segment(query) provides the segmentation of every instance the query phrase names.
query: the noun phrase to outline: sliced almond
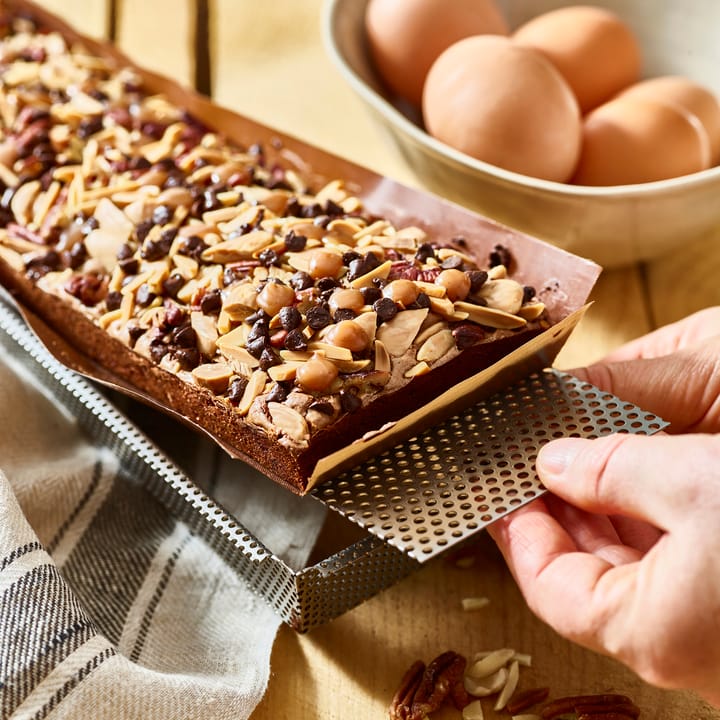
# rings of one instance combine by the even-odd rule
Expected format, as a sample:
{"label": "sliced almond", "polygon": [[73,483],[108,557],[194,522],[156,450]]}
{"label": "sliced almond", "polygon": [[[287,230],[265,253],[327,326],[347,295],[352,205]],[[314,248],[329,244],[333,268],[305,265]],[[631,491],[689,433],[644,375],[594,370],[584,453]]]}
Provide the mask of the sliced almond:
{"label": "sliced almond", "polygon": [[414,282],[420,290],[430,297],[440,298],[444,298],[447,292],[445,286],[418,280]]}
{"label": "sliced almond", "polygon": [[413,343],[428,313],[427,307],[422,309],[405,310],[398,312],[396,316],[379,327],[375,337],[382,342],[390,355],[397,357],[405,353]]}
{"label": "sliced almond", "polygon": [[283,433],[297,443],[306,443],[309,437],[309,433],[306,421],[297,411],[286,405],[276,402],[268,402],[268,410],[270,414],[274,425]]}
{"label": "sliced almond", "polygon": [[488,606],[490,602],[489,598],[485,597],[468,597],[462,599],[461,604],[464,611],[470,612],[474,611],[479,610]]}
{"label": "sliced almond", "polygon": [[501,667],[488,676],[482,679],[477,679],[467,674],[464,677],[463,681],[465,689],[468,693],[474,697],[486,697],[500,692],[505,685],[507,680],[507,671],[505,667]]}
{"label": "sliced almond", "polygon": [[301,351],[281,350],[280,355],[283,360],[291,362],[307,362],[312,356],[312,352],[305,351]]}
{"label": "sliced almond", "polygon": [[247,414],[253,402],[264,390],[268,377],[264,370],[255,369],[250,377],[242,397],[236,409],[242,416]]}
{"label": "sliced almond", "polygon": [[349,362],[353,361],[352,352],[346,348],[319,341],[315,341],[308,344],[308,350],[321,352],[327,359]]}
{"label": "sliced almond", "polygon": [[503,311],[488,307],[476,305],[462,301],[457,301],[454,306],[460,311],[466,313],[466,318],[478,324],[499,329],[515,329],[527,326],[527,320],[516,315],[507,313]]}
{"label": "sliced almond", "polygon": [[466,671],[466,675],[478,680],[485,678],[494,673],[501,668],[514,657],[515,649],[502,648],[491,652],[472,664]]}
{"label": "sliced almond", "polygon": [[370,343],[374,342],[377,330],[377,313],[374,311],[368,311],[366,312],[362,312],[354,318],[355,322],[362,327],[368,337]]}
{"label": "sliced almond", "polygon": [[32,206],[41,189],[40,181],[35,180],[25,183],[15,190],[10,203],[10,207],[17,222],[21,225],[26,225],[30,222],[32,210]]}
{"label": "sliced almond", "polygon": [[230,378],[232,377],[233,371],[231,367],[223,363],[206,363],[198,366],[192,370],[192,374],[198,383],[202,386],[207,388],[216,394],[220,394],[226,391],[229,385]]}
{"label": "sliced almond", "polygon": [[246,234],[214,245],[204,250],[201,256],[203,260],[215,263],[228,263],[252,259],[254,251],[264,248],[272,242],[273,238],[272,234],[262,230],[255,230]]}
{"label": "sliced almond", "polygon": [[484,715],[482,705],[479,700],[474,700],[465,706],[462,710],[462,720],[484,720]]}
{"label": "sliced almond", "polygon": [[354,237],[356,241],[366,236],[380,234],[386,229],[390,227],[390,223],[385,220],[377,220],[356,233]]}
{"label": "sliced almond", "polygon": [[0,258],[10,266],[15,272],[22,273],[25,269],[25,264],[21,255],[8,247],[0,244]]}
{"label": "sliced almond", "polygon": [[518,310],[517,315],[529,321],[535,320],[541,316],[546,308],[545,304],[541,302],[531,302],[525,304]]}
{"label": "sliced almond", "polygon": [[488,278],[490,280],[506,278],[508,274],[506,266],[502,264],[498,264],[487,270]]}
{"label": "sliced almond", "polygon": [[362,360],[333,360],[333,362],[341,373],[350,373],[359,372],[370,367],[371,363],[370,359],[364,359]]}
{"label": "sliced almond", "polygon": [[407,378],[414,378],[414,377],[426,374],[430,371],[430,366],[424,361],[422,361],[413,366],[406,371],[405,370],[404,377]]}
{"label": "sliced almond", "polygon": [[216,353],[216,344],[218,337],[215,319],[198,311],[195,311],[190,314],[192,328],[196,331],[198,346],[201,353],[211,358]]}
{"label": "sliced almond", "polygon": [[536,714],[530,713],[522,713],[524,714],[514,715],[511,718],[511,720],[542,720],[541,716]]}
{"label": "sliced almond", "polygon": [[223,303],[223,309],[233,320],[240,321],[253,312],[257,307],[257,300],[258,292],[253,283],[242,282],[230,288],[225,297]]}
{"label": "sliced almond", "polygon": [[423,361],[427,363],[432,363],[447,355],[450,350],[455,347],[455,341],[450,329],[444,329],[435,333],[423,343],[417,353],[416,358],[419,361]]}
{"label": "sliced almond", "polygon": [[503,311],[510,314],[516,314],[522,305],[524,294],[524,287],[514,280],[505,278],[503,279],[487,280],[473,296],[485,301],[489,307]]}
{"label": "sliced almond", "polygon": [[374,366],[376,371],[385,372],[390,372],[392,366],[390,356],[383,342],[378,340],[374,343],[375,355]]}
{"label": "sliced almond", "polygon": [[519,678],[519,663],[516,661],[512,661],[510,665],[506,682],[494,706],[494,711],[499,711],[505,708],[505,707],[516,690]]}
{"label": "sliced almond", "polygon": [[277,382],[284,382],[294,379],[298,368],[303,365],[306,361],[286,361],[281,364],[270,367],[268,373],[271,379]]}
{"label": "sliced almond", "polygon": [[378,266],[366,274],[356,278],[350,282],[351,287],[358,289],[371,286],[374,279],[377,278],[386,279],[389,275],[392,265],[392,261],[388,260]]}

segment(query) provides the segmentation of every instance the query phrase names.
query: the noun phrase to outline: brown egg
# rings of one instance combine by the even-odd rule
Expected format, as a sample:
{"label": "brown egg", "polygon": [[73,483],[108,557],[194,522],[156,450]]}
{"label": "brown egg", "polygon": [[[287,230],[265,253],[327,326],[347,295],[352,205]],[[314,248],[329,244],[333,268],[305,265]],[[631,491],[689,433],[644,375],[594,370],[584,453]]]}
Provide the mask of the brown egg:
{"label": "brown egg", "polygon": [[426,75],[435,59],[450,45],[467,36],[486,33],[508,35],[509,29],[503,17],[493,0],[370,0],[365,14],[365,27],[371,55],[379,75],[391,90],[399,96],[417,106],[421,104],[422,90]]}
{"label": "brown egg", "polygon": [[580,160],[573,182],[584,185],[605,186],[641,183],[671,178],[696,172],[710,166],[710,147],[706,132],[693,116],[678,107],[659,103],[642,98],[619,96],[592,111],[585,119],[583,126],[583,141]]}
{"label": "brown egg", "polygon": [[635,84],[623,91],[622,96],[640,97],[663,103],[676,105],[695,115],[703,126],[708,135],[711,149],[711,165],[720,163],[720,103],[715,95],[708,89],[687,78],[678,76],[664,76],[646,80]]}
{"label": "brown egg", "polygon": [[572,175],[578,158],[581,135],[580,115],[574,95],[555,68],[537,52],[516,45],[506,37],[485,35],[466,38],[447,49],[433,65],[427,78],[423,99],[423,115],[428,132],[445,143],[471,156],[508,170],[549,180],[564,182]]}
{"label": "brown egg", "polygon": [[582,112],[586,112],[604,102],[621,90],[639,79],[641,67],[641,54],[638,42],[629,28],[618,16],[602,8],[587,6],[570,6],[545,13],[527,22],[513,33],[513,39],[519,44],[536,49],[552,62],[569,84],[576,96]]}

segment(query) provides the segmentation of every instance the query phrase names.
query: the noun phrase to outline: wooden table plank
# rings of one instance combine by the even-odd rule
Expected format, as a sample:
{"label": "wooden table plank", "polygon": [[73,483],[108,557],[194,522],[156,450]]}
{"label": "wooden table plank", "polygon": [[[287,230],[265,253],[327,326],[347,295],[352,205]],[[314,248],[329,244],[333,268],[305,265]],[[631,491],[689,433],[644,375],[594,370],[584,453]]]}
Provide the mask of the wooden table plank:
{"label": "wooden table plank", "polygon": [[186,85],[194,86],[195,68],[195,0],[117,0],[116,39],[118,46],[140,65],[171,77]]}
{"label": "wooden table plank", "polygon": [[38,4],[50,11],[62,17],[80,31],[93,37],[102,38],[106,37],[110,24],[110,0],[36,0]]}

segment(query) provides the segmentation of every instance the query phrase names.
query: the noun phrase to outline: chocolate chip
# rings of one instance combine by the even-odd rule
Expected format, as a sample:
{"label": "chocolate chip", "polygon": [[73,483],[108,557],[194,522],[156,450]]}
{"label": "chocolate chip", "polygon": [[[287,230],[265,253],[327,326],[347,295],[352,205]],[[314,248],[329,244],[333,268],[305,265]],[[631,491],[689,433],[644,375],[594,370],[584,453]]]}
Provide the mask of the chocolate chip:
{"label": "chocolate chip", "polygon": [[69,266],[73,269],[79,268],[86,260],[88,256],[86,246],[82,243],[77,243],[69,250]]}
{"label": "chocolate chip", "polygon": [[247,340],[250,341],[260,338],[266,339],[269,333],[267,322],[264,318],[255,320],[247,336]]}
{"label": "chocolate chip", "polygon": [[285,348],[292,351],[301,351],[307,349],[307,341],[301,330],[298,329],[294,329],[289,331],[285,339]]}
{"label": "chocolate chip", "polygon": [[267,324],[270,320],[270,316],[262,309],[258,309],[256,312],[245,318],[245,322],[253,327],[259,320],[263,322],[265,326],[265,333],[267,333]]}
{"label": "chocolate chip", "polygon": [[299,216],[301,212],[302,207],[297,197],[293,197],[288,200],[283,214],[286,216],[295,217]]}
{"label": "chocolate chip", "polygon": [[123,243],[117,251],[116,256],[118,260],[124,260],[133,257],[134,251],[132,247],[127,243]]}
{"label": "chocolate chip", "polygon": [[149,286],[145,282],[136,290],[135,300],[136,304],[142,307],[146,307],[153,301],[156,296],[151,290]]}
{"label": "chocolate chip", "polygon": [[413,305],[420,309],[429,308],[431,304],[429,296],[425,292],[420,292],[416,298],[415,303],[414,301]]}
{"label": "chocolate chip", "polygon": [[259,337],[246,341],[246,349],[254,358],[260,358],[267,345],[269,345],[269,339],[265,337]]}
{"label": "chocolate chip", "polygon": [[504,246],[497,244],[489,254],[489,266],[494,267],[499,265],[503,265],[507,268],[509,268],[512,261],[512,257],[509,250]]}
{"label": "chocolate chip", "polygon": [[265,267],[275,266],[279,266],[280,263],[279,258],[275,250],[267,248],[259,253],[258,258],[261,264]]}
{"label": "chocolate chip", "polygon": [[247,379],[243,377],[238,377],[233,379],[228,390],[228,400],[232,405],[237,406],[241,401],[248,383]]}
{"label": "chocolate chip", "polygon": [[86,139],[95,133],[100,132],[103,128],[103,121],[102,116],[93,116],[81,120],[76,131],[77,135],[79,139]]}
{"label": "chocolate chip", "polygon": [[457,236],[452,238],[452,241],[454,244],[463,248],[467,247],[467,240],[462,236]]}
{"label": "chocolate chip", "polygon": [[200,308],[203,313],[207,315],[219,312],[222,306],[222,299],[220,291],[216,289],[214,289],[206,292],[203,296],[200,302]]}
{"label": "chocolate chip", "polygon": [[395,302],[391,298],[383,297],[373,303],[373,308],[377,314],[377,321],[378,325],[384,322],[386,322],[394,318],[397,314],[398,308]]}
{"label": "chocolate chip", "polygon": [[122,300],[122,294],[117,291],[110,291],[107,295],[105,299],[106,311],[112,311],[117,309],[120,307]]}
{"label": "chocolate chip", "polygon": [[285,306],[279,312],[279,318],[281,325],[284,329],[289,331],[296,328],[300,325],[302,318],[301,314],[297,308],[292,306]]}
{"label": "chocolate chip", "polygon": [[311,403],[308,409],[330,416],[334,415],[334,410],[333,406],[330,402],[324,401],[316,401]]}
{"label": "chocolate chip", "polygon": [[204,211],[212,211],[218,209],[222,207],[222,203],[218,198],[216,192],[212,189],[207,189],[203,194],[203,204],[202,206]]}
{"label": "chocolate chip", "polygon": [[530,302],[536,295],[536,291],[534,287],[530,286],[523,286],[523,298],[522,303]]}
{"label": "chocolate chip", "polygon": [[343,253],[342,258],[343,264],[347,266],[355,260],[361,259],[363,257],[357,252],[353,250]]}
{"label": "chocolate chip", "polygon": [[180,274],[175,273],[163,281],[162,285],[164,293],[173,298],[175,297],[179,291],[185,284],[184,278]]}
{"label": "chocolate chip", "polygon": [[336,217],[339,216],[344,215],[344,211],[342,207],[331,199],[328,199],[325,206],[325,214]]}
{"label": "chocolate chip", "polygon": [[314,279],[307,273],[303,271],[298,271],[292,275],[288,281],[288,284],[297,291],[305,290],[314,286]]}
{"label": "chocolate chip", "polygon": [[362,276],[370,272],[378,266],[380,262],[376,256],[372,253],[368,253],[364,256],[353,260],[349,263],[347,276],[349,280],[352,280]]}
{"label": "chocolate chip", "polygon": [[415,259],[422,263],[426,263],[427,260],[431,258],[435,258],[435,251],[433,247],[430,243],[422,243],[418,248],[415,254]]}
{"label": "chocolate chip", "polygon": [[141,250],[141,257],[149,261],[154,261],[159,260],[166,256],[167,252],[163,247],[161,242],[150,240],[146,240]]}
{"label": "chocolate chip", "polygon": [[325,292],[334,290],[338,285],[337,281],[331,277],[324,277],[317,280],[316,286],[320,292]]}
{"label": "chocolate chip", "polygon": [[145,239],[152,228],[154,224],[151,220],[147,220],[138,224],[135,229],[135,233],[138,240],[141,244]]}
{"label": "chocolate chip", "polygon": [[166,205],[158,205],[154,210],[152,215],[152,219],[155,224],[160,225],[164,225],[170,222],[174,214],[173,209]]}
{"label": "chocolate chip", "polygon": [[139,270],[139,262],[137,258],[131,257],[131,258],[120,260],[118,264],[123,271],[126,275],[136,275]]}
{"label": "chocolate chip", "polygon": [[196,346],[191,348],[180,348],[172,351],[173,356],[185,370],[191,370],[200,364],[201,357],[200,352]]}
{"label": "chocolate chip", "polygon": [[186,255],[200,261],[202,252],[208,247],[201,237],[196,235],[193,235],[186,238],[180,242],[178,249],[178,254]]}
{"label": "chocolate chip", "polygon": [[165,355],[168,353],[169,349],[166,345],[160,344],[151,344],[150,349],[150,354],[151,358],[154,362],[159,364]]}
{"label": "chocolate chip", "polygon": [[360,408],[362,404],[360,400],[355,393],[347,389],[340,390],[340,401],[342,409],[346,412],[350,413],[354,412]]}
{"label": "chocolate chip", "polygon": [[322,305],[315,305],[308,309],[306,313],[306,321],[309,327],[315,330],[319,330],[329,325],[332,321],[332,317],[328,309]]}
{"label": "chocolate chip", "polygon": [[130,346],[133,347],[137,340],[145,333],[145,329],[138,325],[129,325],[127,329],[130,340]]}
{"label": "chocolate chip", "polygon": [[146,170],[153,166],[144,156],[135,156],[130,159],[129,164],[129,170]]}

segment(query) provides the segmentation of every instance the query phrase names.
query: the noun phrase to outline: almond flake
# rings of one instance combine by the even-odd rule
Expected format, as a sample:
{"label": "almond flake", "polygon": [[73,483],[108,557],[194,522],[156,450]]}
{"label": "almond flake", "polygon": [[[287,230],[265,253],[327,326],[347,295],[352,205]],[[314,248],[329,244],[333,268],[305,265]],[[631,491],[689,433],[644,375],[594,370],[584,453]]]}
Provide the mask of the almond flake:
{"label": "almond flake", "polygon": [[462,720],[484,720],[484,716],[481,701],[476,700],[471,702],[462,709]]}
{"label": "almond flake", "polygon": [[545,310],[546,307],[544,303],[540,302],[531,302],[525,304],[518,310],[517,315],[529,321],[533,321],[540,317]]}
{"label": "almond flake", "polygon": [[478,610],[484,608],[489,605],[490,601],[488,597],[468,597],[462,599],[461,603],[464,611],[473,611]]}
{"label": "almond flake", "polygon": [[432,363],[446,356],[450,350],[455,347],[455,341],[450,329],[444,329],[435,333],[423,343],[417,353],[416,358],[419,361],[423,361],[427,363]]}
{"label": "almond flake", "polygon": [[379,327],[376,334],[377,339],[383,342],[389,354],[396,357],[404,354],[413,343],[428,313],[427,307],[421,309],[405,310],[398,312],[396,316]]}
{"label": "almond flake", "polygon": [[197,334],[198,348],[201,353],[209,357],[215,355],[218,336],[215,319],[198,311],[194,311],[190,313],[191,325]]}
{"label": "almond flake", "polygon": [[487,697],[500,692],[505,685],[507,680],[507,671],[505,667],[501,667],[488,676],[479,680],[467,674],[464,677],[463,681],[466,692],[474,697]]}
{"label": "almond flake", "polygon": [[242,397],[236,409],[242,416],[247,414],[253,402],[264,390],[268,377],[266,373],[259,369],[255,369],[250,377]]}
{"label": "almond flake", "polygon": [[495,711],[499,711],[505,708],[505,707],[516,690],[519,678],[519,665],[517,661],[513,661],[510,665],[507,680],[494,706]]}
{"label": "almond flake", "polygon": [[466,318],[478,324],[498,329],[515,329],[527,326],[527,321],[519,316],[507,313],[503,311],[488,307],[476,305],[462,301],[458,301],[454,304],[457,310],[467,313]]}
{"label": "almond flake", "polygon": [[405,371],[404,376],[406,378],[414,378],[414,377],[426,374],[430,371],[430,367],[426,362],[422,361]]}
{"label": "almond flake", "polygon": [[268,373],[271,379],[276,382],[282,382],[289,381],[294,379],[298,368],[303,365],[306,361],[286,361],[278,365],[273,366],[268,369]]}
{"label": "almond flake", "polygon": [[514,649],[502,648],[491,652],[486,656],[478,660],[471,666],[467,669],[466,674],[476,680],[481,680],[494,673],[513,658],[515,653]]}

